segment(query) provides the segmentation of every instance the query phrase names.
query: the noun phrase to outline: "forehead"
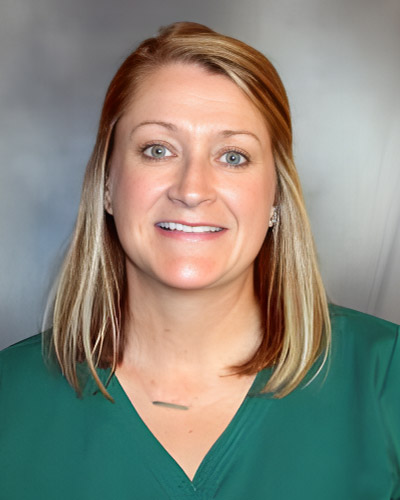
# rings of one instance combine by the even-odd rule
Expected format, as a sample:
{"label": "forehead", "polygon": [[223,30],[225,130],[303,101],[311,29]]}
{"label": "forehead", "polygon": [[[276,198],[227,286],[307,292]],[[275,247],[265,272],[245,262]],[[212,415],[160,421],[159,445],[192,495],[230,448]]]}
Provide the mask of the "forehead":
{"label": "forehead", "polygon": [[203,126],[207,125],[208,130],[220,127],[248,128],[257,129],[258,133],[268,133],[264,117],[241,88],[225,75],[212,73],[199,65],[176,63],[166,65],[154,70],[141,81],[133,96],[132,101],[123,118],[130,121],[139,122],[145,120],[179,121],[178,125]]}

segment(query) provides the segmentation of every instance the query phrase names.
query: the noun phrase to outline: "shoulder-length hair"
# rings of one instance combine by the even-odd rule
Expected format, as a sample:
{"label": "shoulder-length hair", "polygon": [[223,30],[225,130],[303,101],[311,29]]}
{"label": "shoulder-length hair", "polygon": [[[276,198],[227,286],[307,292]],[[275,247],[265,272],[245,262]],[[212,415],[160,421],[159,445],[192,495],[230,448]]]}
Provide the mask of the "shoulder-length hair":
{"label": "shoulder-length hair", "polygon": [[80,393],[80,381],[77,373],[78,363],[85,362],[103,394],[110,398],[105,386],[99,378],[96,368],[111,368],[112,374],[123,356],[125,342],[123,326],[126,292],[125,258],[117,236],[113,218],[105,212],[104,206],[108,164],[113,145],[113,136],[116,124],[134,98],[137,87],[148,74],[164,65],[176,62],[199,65],[212,73],[225,75],[238,85],[257,107],[265,119],[271,138],[277,178],[276,195],[277,221],[266,237],[255,263],[254,289],[260,305],[263,333],[262,342],[253,356],[240,366],[232,367],[236,374],[252,374],[271,366],[273,371],[265,390],[281,398],[298,386],[319,356],[325,362],[330,344],[330,324],[327,300],[318,268],[314,245],[297,172],[293,161],[291,119],[287,95],[277,72],[269,60],[258,51],[242,42],[220,34],[200,24],[183,22],[162,28],[157,36],[145,40],[123,63],[112,80],[105,97],[95,146],[86,170],[78,216],[71,243],[62,267],[53,301],[53,324],[52,345],[62,370],[69,383]]}

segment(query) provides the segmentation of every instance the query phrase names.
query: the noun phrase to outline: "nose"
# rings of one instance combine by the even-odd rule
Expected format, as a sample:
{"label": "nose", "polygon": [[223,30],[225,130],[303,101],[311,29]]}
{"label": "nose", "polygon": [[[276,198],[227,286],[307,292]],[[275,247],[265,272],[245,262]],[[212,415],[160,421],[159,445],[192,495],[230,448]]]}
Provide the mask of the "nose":
{"label": "nose", "polygon": [[177,169],[176,175],[168,191],[168,196],[171,201],[182,204],[187,207],[192,208],[204,203],[213,202],[216,196],[215,183],[213,178],[213,174],[211,166],[206,158],[196,157],[185,159]]}

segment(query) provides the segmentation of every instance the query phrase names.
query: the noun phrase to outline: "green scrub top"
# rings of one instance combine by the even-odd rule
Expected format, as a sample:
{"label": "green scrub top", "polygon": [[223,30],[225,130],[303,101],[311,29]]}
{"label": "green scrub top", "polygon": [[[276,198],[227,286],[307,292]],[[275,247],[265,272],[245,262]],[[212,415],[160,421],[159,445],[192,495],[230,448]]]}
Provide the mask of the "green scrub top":
{"label": "green scrub top", "polygon": [[[381,500],[400,499],[400,362],[399,329],[395,324],[332,305],[333,347],[328,367],[313,380],[280,400],[258,393],[269,377],[269,370],[261,371],[236,415],[205,457],[192,482],[155,438],[138,415],[115,376],[111,378],[108,389],[115,402],[111,403],[92,388],[79,399],[60,373],[49,370],[42,360],[40,336],[32,337],[0,352],[0,500],[7,500],[112,500],[214,499],[237,500]],[[104,381],[107,377],[108,370],[99,370]]]}

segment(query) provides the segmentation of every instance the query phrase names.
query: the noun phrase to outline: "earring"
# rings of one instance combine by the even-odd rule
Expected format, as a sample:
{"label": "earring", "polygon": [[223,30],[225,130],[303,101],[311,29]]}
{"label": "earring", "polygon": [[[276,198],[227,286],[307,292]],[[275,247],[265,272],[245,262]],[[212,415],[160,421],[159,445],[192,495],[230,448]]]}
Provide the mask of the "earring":
{"label": "earring", "polygon": [[273,208],[273,212],[269,220],[269,227],[275,227],[277,224],[279,220],[279,216],[278,212],[277,207],[274,206]]}
{"label": "earring", "polygon": [[104,208],[107,213],[111,215],[113,215],[112,211],[111,202],[111,198],[109,188],[109,181],[108,177],[107,177],[104,194]]}

